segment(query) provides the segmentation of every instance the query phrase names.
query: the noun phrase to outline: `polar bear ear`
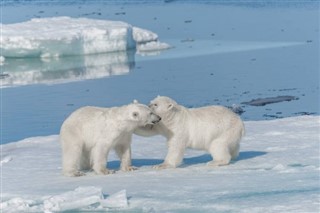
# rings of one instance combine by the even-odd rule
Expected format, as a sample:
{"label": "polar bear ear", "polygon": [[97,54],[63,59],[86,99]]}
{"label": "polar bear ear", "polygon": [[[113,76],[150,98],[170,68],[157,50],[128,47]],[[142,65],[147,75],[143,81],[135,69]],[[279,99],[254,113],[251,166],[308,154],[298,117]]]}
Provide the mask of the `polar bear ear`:
{"label": "polar bear ear", "polygon": [[138,104],[139,103],[135,98],[133,101],[133,104]]}
{"label": "polar bear ear", "polygon": [[168,105],[168,110],[171,110],[175,108],[175,104],[171,103]]}

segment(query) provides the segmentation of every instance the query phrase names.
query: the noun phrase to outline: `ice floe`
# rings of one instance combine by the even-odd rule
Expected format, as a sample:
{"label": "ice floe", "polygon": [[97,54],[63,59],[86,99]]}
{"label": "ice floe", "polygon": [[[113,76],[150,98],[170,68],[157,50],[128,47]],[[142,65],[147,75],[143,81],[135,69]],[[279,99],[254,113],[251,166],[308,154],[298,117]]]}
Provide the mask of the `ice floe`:
{"label": "ice floe", "polygon": [[16,58],[27,57],[38,57],[45,58],[66,56],[75,55],[82,55],[103,53],[110,52],[124,51],[137,48],[141,44],[145,45],[151,42],[148,49],[156,50],[169,48],[169,45],[162,44],[158,40],[158,36],[153,32],[136,27],[134,27],[127,23],[118,21],[100,20],[84,18],[56,17],[51,18],[37,18],[24,22],[12,24],[1,24],[2,36],[0,41],[1,47],[1,64],[5,58],[12,57]]}
{"label": "ice floe", "polygon": [[[123,172],[119,171],[111,175],[99,176],[89,172],[86,176],[77,178],[64,177],[61,173],[61,149],[58,135],[29,138],[18,142],[1,145],[2,156],[12,156],[12,160],[2,165],[2,187],[0,211],[8,213],[19,212],[57,212],[64,211],[71,212],[88,211],[155,212],[236,212],[242,213],[253,212],[319,212],[319,136],[320,116],[301,116],[269,121],[245,121],[247,133],[241,144],[240,154],[237,160],[228,166],[214,168],[206,166],[207,162],[211,160],[211,156],[207,153],[195,150],[188,150],[184,157],[184,163],[180,168],[163,170],[154,170],[152,166],[162,162],[167,149],[165,139],[159,136],[150,138],[133,137],[132,149],[133,165],[140,168],[134,172]],[[118,170],[120,163],[115,153],[111,153],[108,165],[111,169]]]}

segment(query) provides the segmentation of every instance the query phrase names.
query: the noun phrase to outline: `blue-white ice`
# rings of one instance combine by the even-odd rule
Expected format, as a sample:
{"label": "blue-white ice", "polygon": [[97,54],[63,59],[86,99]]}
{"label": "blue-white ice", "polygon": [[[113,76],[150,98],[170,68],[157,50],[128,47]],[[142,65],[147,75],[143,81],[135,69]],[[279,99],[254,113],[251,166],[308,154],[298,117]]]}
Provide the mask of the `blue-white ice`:
{"label": "blue-white ice", "polygon": [[56,17],[51,18],[33,19],[29,21],[12,24],[1,24],[1,37],[0,44],[1,58],[14,58],[33,57],[48,58],[66,56],[94,54],[112,52],[125,51],[136,48],[141,51],[146,51],[164,49],[169,48],[169,45],[159,42],[157,34],[150,31],[135,27],[127,23],[118,21],[99,20],[84,18]]}
{"label": "blue-white ice", "polygon": [[[90,173],[83,177],[75,178],[64,177],[61,173],[61,149],[58,135],[29,138],[18,142],[2,145],[1,168],[3,183],[1,197],[1,211],[6,212],[50,211],[71,210],[93,210],[97,211],[116,210],[120,212],[222,212],[256,213],[293,212],[306,212],[315,213],[320,211],[319,159],[319,138],[320,116],[305,116],[269,121],[250,121],[245,123],[247,133],[242,142],[239,158],[230,165],[216,168],[209,167],[205,164],[211,160],[210,154],[200,151],[188,150],[184,157],[184,163],[179,169],[155,170],[151,166],[162,162],[166,152],[166,146],[165,139],[161,137],[143,138],[135,136],[132,143],[133,165],[139,167],[135,172],[123,172],[119,171],[111,175],[99,176]],[[108,162],[108,168],[119,170],[119,160],[113,152]]]}

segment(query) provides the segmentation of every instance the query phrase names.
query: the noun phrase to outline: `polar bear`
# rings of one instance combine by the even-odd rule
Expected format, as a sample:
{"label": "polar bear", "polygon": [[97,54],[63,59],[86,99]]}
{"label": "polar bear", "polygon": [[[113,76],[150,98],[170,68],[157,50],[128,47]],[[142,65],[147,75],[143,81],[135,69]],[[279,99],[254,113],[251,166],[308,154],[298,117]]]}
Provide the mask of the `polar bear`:
{"label": "polar bear", "polygon": [[163,163],[154,167],[158,169],[169,168],[174,168],[180,165],[183,159],[184,152],[186,148],[191,148],[205,150],[210,153],[214,160],[210,161],[207,165],[216,166],[220,166],[229,164],[231,160],[238,157],[240,145],[240,141],[245,132],[244,124],[243,123],[239,116],[227,108],[220,106],[212,106],[197,108],[193,108],[189,109],[176,103],[175,101],[168,97],[160,96],[151,101],[149,106],[152,110],[154,112],[162,118],[161,122],[152,126],[148,126],[136,129],[135,134],[146,137],[160,134],[167,138],[168,152]]}
{"label": "polar bear", "polygon": [[107,157],[110,150],[114,148],[121,161],[121,170],[126,171],[133,170],[131,163],[131,141],[132,133],[136,128],[154,124],[160,121],[161,118],[150,110],[146,105],[140,104],[135,101],[134,103],[120,107],[106,108],[88,106],[79,109],[72,113],[63,123],[60,132],[60,139],[62,147],[62,154],[63,174],[67,176],[80,176],[85,174],[79,170],[84,170],[93,169],[96,174],[107,174],[111,172],[106,167]]}

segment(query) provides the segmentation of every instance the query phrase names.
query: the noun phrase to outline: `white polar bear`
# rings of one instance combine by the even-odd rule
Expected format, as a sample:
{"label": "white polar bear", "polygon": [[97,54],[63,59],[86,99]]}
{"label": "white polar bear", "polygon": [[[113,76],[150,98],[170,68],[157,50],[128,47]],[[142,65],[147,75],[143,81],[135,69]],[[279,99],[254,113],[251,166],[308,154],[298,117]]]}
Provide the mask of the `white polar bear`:
{"label": "white polar bear", "polygon": [[153,126],[148,126],[136,129],[135,134],[148,137],[158,134],[162,135],[167,138],[168,152],[163,163],[154,167],[159,169],[164,168],[174,168],[182,163],[184,152],[186,148],[194,148],[208,151],[212,156],[214,160],[208,163],[208,165],[215,166],[220,166],[229,164],[231,160],[238,157],[240,145],[240,141],[245,132],[244,124],[238,115],[226,108],[221,106],[211,106],[199,108],[189,109],[177,104],[175,101],[167,97],[159,96],[151,101],[149,107],[158,115],[162,118],[160,122]]}
{"label": "white polar bear", "polygon": [[132,170],[131,163],[131,141],[132,133],[136,128],[154,124],[160,121],[160,117],[152,112],[147,106],[133,102],[135,103],[119,107],[107,108],[93,107],[89,106],[81,108],[72,113],[64,122],[61,128],[60,135],[60,139],[62,147],[63,174],[67,176],[80,176],[85,174],[79,170],[84,170],[93,169],[96,174],[107,174],[111,172],[106,168],[107,156],[110,150],[114,148],[121,161],[121,170],[126,171]]}

